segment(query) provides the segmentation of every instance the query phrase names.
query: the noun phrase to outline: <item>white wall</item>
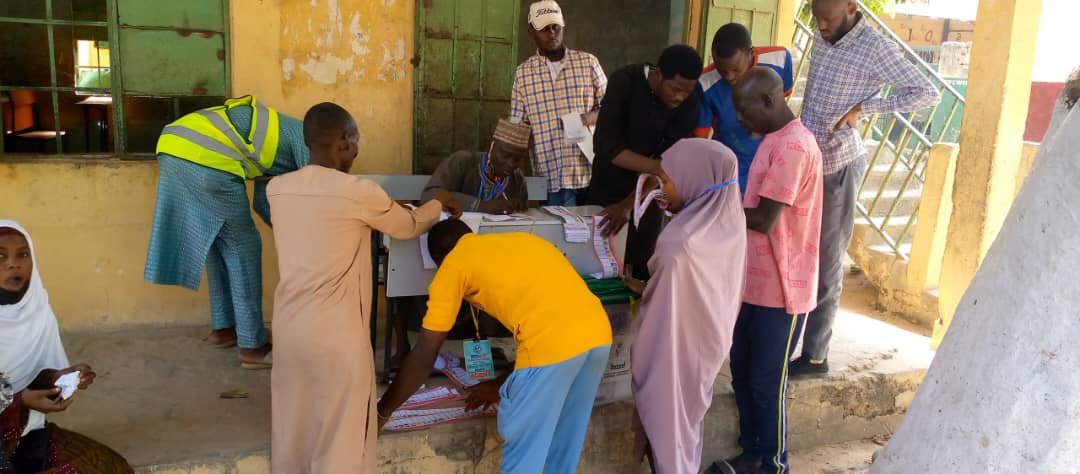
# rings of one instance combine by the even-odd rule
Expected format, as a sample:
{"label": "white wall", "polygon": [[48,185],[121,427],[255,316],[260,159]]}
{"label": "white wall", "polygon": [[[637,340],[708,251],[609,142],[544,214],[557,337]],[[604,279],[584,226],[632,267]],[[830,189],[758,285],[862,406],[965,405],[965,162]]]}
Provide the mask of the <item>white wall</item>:
{"label": "white wall", "polygon": [[1053,123],[1032,170],[1016,200],[999,235],[964,296],[948,332],[904,420],[871,469],[871,474],[938,472],[962,473],[1076,473],[1076,459],[1080,457],[1080,383],[1076,368],[1080,363],[1080,318],[1076,317],[1080,301],[1080,246],[1075,245],[1075,237],[1080,231],[1080,212],[1068,204],[1080,199],[1080,107],[1061,122],[1061,114],[1054,116],[1060,130],[1053,136]]}

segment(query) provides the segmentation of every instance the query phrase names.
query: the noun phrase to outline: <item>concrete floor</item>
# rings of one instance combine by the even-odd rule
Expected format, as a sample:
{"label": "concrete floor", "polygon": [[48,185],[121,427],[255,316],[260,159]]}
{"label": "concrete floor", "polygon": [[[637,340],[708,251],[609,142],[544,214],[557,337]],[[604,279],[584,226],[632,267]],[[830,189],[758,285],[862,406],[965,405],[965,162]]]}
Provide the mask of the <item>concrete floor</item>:
{"label": "concrete floor", "polygon": [[793,451],[789,454],[792,473],[796,472],[800,474],[844,474],[865,473],[869,468],[874,454],[878,449],[882,448],[882,444],[874,440],[861,440]]}
{"label": "concrete floor", "polygon": [[[270,430],[269,371],[240,371],[233,351],[216,349],[201,341],[207,328],[137,328],[108,332],[83,332],[64,335],[71,361],[91,363],[99,375],[92,389],[81,393],[71,409],[50,419],[67,428],[86,434],[115,448],[144,472],[265,472]],[[837,326],[829,378],[794,381],[791,393],[793,463],[800,472],[858,472],[868,459],[866,443],[854,445],[860,450],[817,448],[888,433],[895,428],[933,355],[925,337],[895,328],[873,318],[883,316],[872,309],[857,275],[851,275]],[[439,472],[488,472],[497,466],[498,446],[493,419],[459,423],[426,432],[390,435],[380,440],[380,471],[421,472],[434,466],[456,466]],[[611,460],[628,440],[630,404],[620,403],[599,408],[594,415],[581,472],[630,472],[617,467],[589,468],[584,466],[615,466]],[[734,409],[726,369],[716,384],[717,399],[706,427],[706,457],[727,456],[734,448]],[[210,466],[218,462],[233,467],[200,471],[175,467],[194,463]],[[246,393],[248,398],[222,399],[220,394],[233,390]],[[462,439],[479,437],[471,443]]]}

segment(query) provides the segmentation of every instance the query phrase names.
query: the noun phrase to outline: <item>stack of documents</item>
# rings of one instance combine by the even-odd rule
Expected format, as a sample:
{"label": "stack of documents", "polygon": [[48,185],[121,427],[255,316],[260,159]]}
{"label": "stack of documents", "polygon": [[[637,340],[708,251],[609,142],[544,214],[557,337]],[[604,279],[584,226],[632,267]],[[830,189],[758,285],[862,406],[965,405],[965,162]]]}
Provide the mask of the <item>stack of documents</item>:
{"label": "stack of documents", "polygon": [[564,232],[566,241],[570,243],[585,243],[590,241],[590,227],[585,218],[561,206],[547,206],[542,209],[554,215],[563,221]]}

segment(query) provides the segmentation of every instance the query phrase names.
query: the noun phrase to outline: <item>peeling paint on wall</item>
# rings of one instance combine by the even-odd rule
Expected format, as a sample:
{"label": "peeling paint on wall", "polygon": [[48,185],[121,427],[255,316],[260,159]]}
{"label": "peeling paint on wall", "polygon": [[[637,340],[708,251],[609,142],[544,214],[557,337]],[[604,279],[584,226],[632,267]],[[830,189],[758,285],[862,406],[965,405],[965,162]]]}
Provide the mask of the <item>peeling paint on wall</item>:
{"label": "peeling paint on wall", "polygon": [[331,85],[336,83],[338,75],[344,75],[351,71],[354,63],[353,58],[342,59],[332,54],[319,58],[316,54],[312,53],[306,62],[300,66],[300,69],[306,73],[310,78],[316,82],[324,84]]}
{"label": "peeling paint on wall", "polygon": [[360,17],[359,13],[354,13],[350,21],[350,26],[349,30],[351,42],[351,46],[353,53],[359,56],[363,56],[370,53],[370,48],[368,47],[369,37],[364,34],[360,27]]}
{"label": "peeling paint on wall", "polygon": [[399,38],[392,48],[388,43],[382,43],[383,55],[379,70],[378,79],[384,81],[393,81],[405,75],[404,63],[405,55],[404,39]]}
{"label": "peeling paint on wall", "polygon": [[286,58],[282,60],[282,67],[283,77],[285,81],[291,80],[295,67],[295,61],[291,58]]}
{"label": "peeling paint on wall", "polygon": [[[260,0],[230,0],[230,10],[238,13],[232,17],[234,59],[233,82],[235,90],[255,94],[285,113],[299,118],[313,104],[328,100],[340,104],[353,114],[361,131],[361,145],[365,152],[354,169],[377,173],[410,172],[412,165],[413,66],[409,62],[413,54],[415,23],[415,2],[396,0],[287,0],[267,1],[262,8],[255,8]],[[269,54],[258,57],[238,52],[256,50],[260,48]]]}
{"label": "peeling paint on wall", "polygon": [[286,90],[293,86],[301,86],[309,81],[320,84],[360,81],[367,77],[383,82],[392,82],[406,78],[408,65],[403,27],[410,27],[412,22],[402,22],[390,7],[404,8],[395,0],[387,0],[377,3],[366,0],[311,0],[311,9],[306,2],[301,5],[287,1],[281,5],[281,57],[293,60],[293,73],[288,72],[284,59],[282,64]]}

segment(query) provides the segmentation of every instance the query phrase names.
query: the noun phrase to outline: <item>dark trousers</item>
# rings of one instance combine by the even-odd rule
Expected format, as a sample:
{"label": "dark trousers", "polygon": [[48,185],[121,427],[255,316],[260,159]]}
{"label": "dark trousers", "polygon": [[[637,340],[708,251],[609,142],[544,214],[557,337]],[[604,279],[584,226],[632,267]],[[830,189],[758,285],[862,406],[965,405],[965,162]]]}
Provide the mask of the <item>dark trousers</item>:
{"label": "dark trousers", "polygon": [[648,262],[654,253],[656,244],[663,225],[663,211],[656,205],[652,203],[641,219],[638,226],[634,226],[631,219],[628,230],[625,259],[625,263],[632,266],[633,277],[642,280],[649,280]]}
{"label": "dark trousers", "polygon": [[48,432],[44,429],[38,429],[28,433],[20,439],[13,460],[16,474],[31,474],[40,472],[46,470],[48,466],[48,459],[49,437]]}
{"label": "dark trousers", "polygon": [[561,206],[572,207],[582,205],[584,205],[586,201],[585,197],[586,193],[586,189],[562,189],[559,191],[548,193],[548,200],[546,204],[549,206]]}
{"label": "dark trousers", "polygon": [[843,282],[843,261],[852,237],[858,191],[867,169],[867,162],[863,157],[837,172],[823,177],[823,200],[819,256],[819,278],[818,303],[807,319],[802,353],[803,357],[816,360],[827,359],[833,326],[839,306]]}
{"label": "dark trousers", "polygon": [[788,314],[783,308],[769,308],[743,303],[735,326],[730,357],[732,381],[739,413],[740,434],[739,441],[745,455],[751,459],[760,460],[765,472],[788,473],[787,456],[787,427],[786,402],[788,362],[798,341],[798,336],[806,316]]}

